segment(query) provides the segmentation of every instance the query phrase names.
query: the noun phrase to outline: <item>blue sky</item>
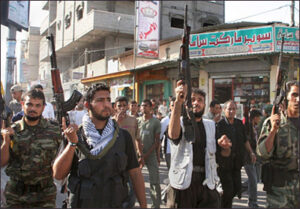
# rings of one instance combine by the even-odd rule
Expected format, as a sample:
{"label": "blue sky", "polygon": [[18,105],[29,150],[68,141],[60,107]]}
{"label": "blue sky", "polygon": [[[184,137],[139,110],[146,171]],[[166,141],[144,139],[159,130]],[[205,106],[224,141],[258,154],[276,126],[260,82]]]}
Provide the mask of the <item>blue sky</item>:
{"label": "blue sky", "polygon": [[[247,21],[258,22],[265,22],[278,21],[286,23],[290,23],[290,7],[291,1],[225,1],[225,22]],[[30,1],[31,6],[30,11],[31,12],[29,21],[31,26],[39,26],[41,22],[46,16],[47,12],[41,10],[41,6],[45,2],[39,1]],[[1,25],[1,80],[4,85],[4,76],[6,56],[6,42],[8,30],[7,27]],[[295,1],[295,17],[296,25],[299,25],[299,1]],[[17,32],[17,48],[19,43],[22,39],[26,39],[24,33]],[[16,50],[16,57],[18,53],[18,50]]]}

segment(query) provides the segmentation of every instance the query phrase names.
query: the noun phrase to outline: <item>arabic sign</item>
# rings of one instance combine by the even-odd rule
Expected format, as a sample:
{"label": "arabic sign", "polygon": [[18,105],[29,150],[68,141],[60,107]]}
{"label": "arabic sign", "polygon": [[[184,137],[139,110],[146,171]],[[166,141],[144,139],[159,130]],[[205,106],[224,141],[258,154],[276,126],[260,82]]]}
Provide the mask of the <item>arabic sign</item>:
{"label": "arabic sign", "polygon": [[18,28],[22,28],[26,30],[28,30],[29,22],[29,1],[8,1],[8,15],[7,20],[12,23],[16,25]]}
{"label": "arabic sign", "polygon": [[158,1],[137,1],[138,6],[137,19],[138,26],[137,27],[136,41],[137,51],[137,56],[140,56],[150,58],[158,58],[159,52],[159,27],[160,29],[159,20],[159,13],[160,15],[159,6],[160,2]]}
{"label": "arabic sign", "polygon": [[299,28],[293,27],[281,27],[275,26],[275,51],[280,51],[281,43],[282,38],[281,40],[282,34],[284,37],[284,42],[283,51],[286,52],[294,52],[299,53]]}
{"label": "arabic sign", "polygon": [[190,38],[190,57],[206,56],[212,56],[236,54],[243,54],[254,53],[269,52],[274,50],[273,39],[273,27],[272,26],[268,27],[264,27],[247,29],[233,30],[217,32],[196,34],[192,34]]}

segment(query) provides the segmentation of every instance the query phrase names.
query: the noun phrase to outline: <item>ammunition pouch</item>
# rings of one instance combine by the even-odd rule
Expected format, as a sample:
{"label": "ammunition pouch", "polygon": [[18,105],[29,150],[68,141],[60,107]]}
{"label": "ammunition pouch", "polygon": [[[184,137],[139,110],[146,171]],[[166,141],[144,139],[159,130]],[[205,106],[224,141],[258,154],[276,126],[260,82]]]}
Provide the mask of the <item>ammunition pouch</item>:
{"label": "ammunition pouch", "polygon": [[69,199],[68,203],[69,203],[71,208],[77,208],[78,206],[78,202],[80,194],[80,178],[75,176],[70,176],[68,180],[67,186],[69,193]]}
{"label": "ammunition pouch", "polygon": [[272,169],[273,178],[272,181],[272,185],[276,187],[282,187],[286,185],[286,183],[292,181],[294,179],[300,178],[299,177],[299,173],[296,172],[298,171],[289,171],[286,169],[278,168],[273,166]]}
{"label": "ammunition pouch", "polygon": [[263,164],[261,170],[261,179],[264,185],[263,190],[267,192],[270,192],[271,191],[272,181],[273,174],[272,173],[272,168],[270,163],[265,163],[267,164]]}
{"label": "ammunition pouch", "polygon": [[53,184],[53,180],[51,179],[47,179],[43,180],[36,184],[25,184],[23,181],[15,180],[12,179],[11,181],[13,182],[15,192],[19,195],[21,196],[27,193],[37,193],[41,192],[46,188],[50,186],[51,186],[51,181]]}
{"label": "ammunition pouch", "polygon": [[271,191],[271,187],[273,186],[278,187],[283,187],[287,184],[286,183],[295,179],[299,178],[299,173],[296,172],[298,171],[288,171],[287,169],[276,167],[270,163],[265,163],[267,164],[262,165],[262,182],[264,183],[264,187],[263,190],[269,192]]}
{"label": "ammunition pouch", "polygon": [[[79,147],[78,152],[75,154],[78,159],[77,167],[73,167],[69,176],[67,185],[69,193],[68,207],[75,208],[117,208],[122,206],[127,196],[128,192],[127,184],[129,176],[126,170],[127,162],[128,158],[125,152],[125,140],[117,140],[114,144],[102,158],[98,159],[89,158],[89,150]],[[119,134],[120,139],[124,138],[122,130]],[[78,142],[83,144],[82,140]],[[85,140],[83,137],[79,139]]]}

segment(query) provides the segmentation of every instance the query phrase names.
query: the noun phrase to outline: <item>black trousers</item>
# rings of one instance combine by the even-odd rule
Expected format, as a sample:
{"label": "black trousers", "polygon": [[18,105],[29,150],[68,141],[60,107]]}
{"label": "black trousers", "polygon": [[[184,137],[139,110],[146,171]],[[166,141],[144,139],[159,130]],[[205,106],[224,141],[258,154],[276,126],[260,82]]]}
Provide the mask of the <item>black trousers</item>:
{"label": "black trousers", "polygon": [[221,208],[232,208],[232,204],[234,196],[237,195],[238,195],[239,198],[241,198],[241,171],[232,169],[233,170],[227,170],[220,168],[218,168],[218,173],[222,185],[223,193],[221,200]]}
{"label": "black trousers", "polygon": [[171,188],[168,192],[167,208],[220,208],[220,196],[216,189],[212,190],[210,190],[207,186],[203,186],[202,183],[205,177],[204,173],[197,172],[193,172],[192,177],[192,181],[190,187],[184,190],[179,190],[171,187]]}

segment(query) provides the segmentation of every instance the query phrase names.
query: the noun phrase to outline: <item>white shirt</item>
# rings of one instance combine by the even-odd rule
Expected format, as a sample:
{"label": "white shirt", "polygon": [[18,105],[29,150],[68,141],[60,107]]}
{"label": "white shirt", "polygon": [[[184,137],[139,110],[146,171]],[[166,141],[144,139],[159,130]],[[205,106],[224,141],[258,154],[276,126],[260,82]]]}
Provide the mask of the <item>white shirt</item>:
{"label": "white shirt", "polygon": [[45,108],[42,114],[42,116],[46,119],[55,119],[54,109],[51,103],[47,102],[46,103]]}
{"label": "white shirt", "polygon": [[[160,123],[161,123],[161,128],[160,139],[162,139],[167,128],[169,124],[170,118],[171,117],[167,116],[163,118]],[[171,151],[170,150],[170,139],[166,138],[163,139],[166,140],[167,140],[167,145],[166,152],[168,155]]]}
{"label": "white shirt", "polygon": [[72,110],[74,111],[70,111],[69,114],[70,123],[75,124],[78,126],[82,123],[83,116],[88,112],[85,110]]}
{"label": "white shirt", "polygon": [[168,108],[167,106],[161,105],[160,105],[158,109],[158,113],[159,111],[162,115],[162,117],[166,117],[167,116]]}

